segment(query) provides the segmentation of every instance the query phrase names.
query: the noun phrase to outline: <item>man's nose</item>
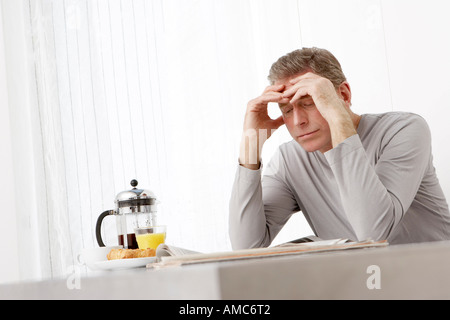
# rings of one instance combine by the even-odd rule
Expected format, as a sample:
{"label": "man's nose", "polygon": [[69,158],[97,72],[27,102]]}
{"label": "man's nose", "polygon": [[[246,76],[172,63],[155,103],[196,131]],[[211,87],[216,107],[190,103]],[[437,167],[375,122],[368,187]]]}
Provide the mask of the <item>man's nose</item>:
{"label": "man's nose", "polygon": [[302,126],[308,123],[308,119],[307,114],[303,108],[298,106],[297,106],[293,108],[294,116],[294,125],[298,126]]}

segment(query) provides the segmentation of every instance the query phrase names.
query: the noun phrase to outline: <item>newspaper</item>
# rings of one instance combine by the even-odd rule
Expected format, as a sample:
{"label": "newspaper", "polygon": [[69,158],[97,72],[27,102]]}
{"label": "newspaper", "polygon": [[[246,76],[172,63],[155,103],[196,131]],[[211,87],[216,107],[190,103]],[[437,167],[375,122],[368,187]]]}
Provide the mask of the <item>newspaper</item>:
{"label": "newspaper", "polygon": [[[157,261],[146,266],[149,268],[160,268],[172,266],[177,266],[202,263],[249,259],[288,255],[294,255],[318,252],[335,251],[361,248],[378,247],[384,247],[388,245],[387,241],[377,241],[369,240],[357,242],[351,241],[347,239],[319,240],[314,241],[303,238],[298,240],[271,247],[263,248],[244,249],[240,250],[210,253],[201,253],[165,244],[160,245],[156,251]],[[298,241],[302,239],[306,241]]]}
{"label": "newspaper", "polygon": [[200,254],[200,252],[190,250],[174,246],[170,246],[166,244],[162,244],[160,245],[159,245],[156,251],[156,255],[160,260],[162,257],[173,256],[180,256],[194,254]]}

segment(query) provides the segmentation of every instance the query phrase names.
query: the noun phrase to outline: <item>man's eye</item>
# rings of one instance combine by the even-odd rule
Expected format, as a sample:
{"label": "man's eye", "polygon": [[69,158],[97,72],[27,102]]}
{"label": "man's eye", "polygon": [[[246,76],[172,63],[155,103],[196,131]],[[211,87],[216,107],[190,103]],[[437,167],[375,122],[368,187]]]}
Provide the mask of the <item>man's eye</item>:
{"label": "man's eye", "polygon": [[307,108],[314,107],[315,105],[314,101],[311,99],[305,99],[299,103],[302,107]]}
{"label": "man's eye", "polygon": [[291,113],[293,109],[291,108],[287,109],[286,110],[285,108],[284,113],[287,114]]}

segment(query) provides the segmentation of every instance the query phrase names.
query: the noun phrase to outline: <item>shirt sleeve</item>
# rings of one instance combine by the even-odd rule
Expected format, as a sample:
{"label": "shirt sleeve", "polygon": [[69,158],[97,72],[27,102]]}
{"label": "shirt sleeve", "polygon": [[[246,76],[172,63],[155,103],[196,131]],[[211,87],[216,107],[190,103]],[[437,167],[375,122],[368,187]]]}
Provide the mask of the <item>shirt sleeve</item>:
{"label": "shirt sleeve", "polygon": [[410,206],[416,195],[428,165],[431,153],[431,134],[425,121],[418,116],[395,127],[395,132],[386,135],[379,156],[374,165],[370,163],[359,136],[355,135],[350,137],[333,149],[325,153],[326,157],[335,177],[345,213],[359,240],[370,238],[376,240],[387,239],[398,224]]}
{"label": "shirt sleeve", "polygon": [[251,170],[241,166],[237,168],[229,205],[229,232],[231,243],[234,250],[239,249],[269,246],[275,237],[288,220],[293,213],[299,211],[297,203],[291,192],[281,177],[283,170],[284,163],[280,151],[277,151],[267,167],[261,180],[262,168],[255,170]]}

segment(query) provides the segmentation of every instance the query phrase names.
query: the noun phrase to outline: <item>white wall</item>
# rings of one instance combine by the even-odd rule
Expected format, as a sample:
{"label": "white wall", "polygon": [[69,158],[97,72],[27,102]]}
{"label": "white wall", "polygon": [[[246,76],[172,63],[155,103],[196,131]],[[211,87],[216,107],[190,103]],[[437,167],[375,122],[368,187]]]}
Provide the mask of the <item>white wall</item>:
{"label": "white wall", "polygon": [[[13,170],[13,162],[11,140],[10,115],[8,103],[8,97],[6,75],[4,72],[0,72],[0,151],[0,201],[2,209],[0,211],[0,251],[3,256],[0,260],[0,283],[12,281],[17,281],[19,278],[19,261],[15,197],[15,184]],[[6,70],[4,50],[3,25],[0,23],[0,70]],[[2,16],[2,9],[0,5],[0,22]]]}
{"label": "white wall", "polygon": [[0,167],[2,188],[7,188],[7,192],[0,194],[0,202],[8,207],[0,213],[2,221],[1,228],[7,230],[8,242],[2,241],[1,245],[6,245],[11,251],[7,259],[1,259],[1,264],[5,263],[5,267],[0,267],[0,283],[14,281],[40,278],[41,272],[41,265],[39,261],[39,251],[43,249],[39,242],[37,224],[40,219],[43,224],[48,223],[36,215],[37,204],[35,182],[39,176],[35,166],[36,158],[35,149],[40,147],[39,142],[39,131],[35,131],[32,119],[36,117],[37,108],[33,108],[32,93],[28,82],[35,80],[31,77],[33,69],[33,56],[28,52],[25,24],[29,19],[24,8],[25,1],[1,0],[0,26],[3,30],[0,35],[0,64],[4,61],[5,65],[0,65],[0,79],[6,81],[0,85],[0,102],[2,110],[2,117],[0,121],[10,123],[0,126],[6,132],[0,136],[0,141],[2,145],[2,155],[6,161],[6,165]]}

